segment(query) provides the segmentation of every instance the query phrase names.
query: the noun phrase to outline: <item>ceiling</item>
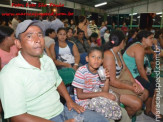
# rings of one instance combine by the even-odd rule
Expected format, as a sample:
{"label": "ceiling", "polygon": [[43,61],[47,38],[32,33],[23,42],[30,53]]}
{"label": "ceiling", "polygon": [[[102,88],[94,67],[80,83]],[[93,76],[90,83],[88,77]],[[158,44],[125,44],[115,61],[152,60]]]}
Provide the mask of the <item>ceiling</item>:
{"label": "ceiling", "polygon": [[97,8],[104,9],[104,10],[111,9],[117,7],[124,6],[125,5],[134,3],[144,1],[148,1],[146,0],[66,0],[69,1],[73,2],[78,3],[89,6],[94,7],[95,4],[98,4],[103,2],[107,2],[107,5],[105,5]]}

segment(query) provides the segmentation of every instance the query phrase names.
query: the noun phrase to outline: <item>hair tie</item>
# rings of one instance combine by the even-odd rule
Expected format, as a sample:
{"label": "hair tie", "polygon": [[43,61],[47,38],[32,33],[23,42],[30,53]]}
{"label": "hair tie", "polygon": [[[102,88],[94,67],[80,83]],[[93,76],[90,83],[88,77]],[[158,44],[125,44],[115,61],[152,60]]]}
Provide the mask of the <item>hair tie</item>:
{"label": "hair tie", "polygon": [[110,42],[113,44],[116,42],[112,41]]}

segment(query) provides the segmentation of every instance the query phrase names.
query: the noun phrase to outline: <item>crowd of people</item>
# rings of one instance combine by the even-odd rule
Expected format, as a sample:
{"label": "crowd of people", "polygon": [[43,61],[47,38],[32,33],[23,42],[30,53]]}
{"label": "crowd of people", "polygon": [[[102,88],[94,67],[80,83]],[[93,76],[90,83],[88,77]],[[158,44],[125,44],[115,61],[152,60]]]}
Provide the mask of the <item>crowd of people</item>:
{"label": "crowd of people", "polygon": [[[131,118],[140,110],[145,106],[144,114],[154,119],[157,119],[163,122],[163,116],[159,113],[156,112],[156,84],[156,77],[154,74],[156,58],[157,54],[163,59],[163,30],[155,30],[155,34],[149,30],[128,29],[124,21],[122,28],[116,28],[114,22],[111,28],[108,28],[107,21],[101,23],[100,27],[97,26],[94,20],[90,21],[84,16],[79,16],[79,23],[75,26],[73,19],[69,25],[67,20],[63,21],[56,17],[48,17],[44,20],[24,20],[21,23],[16,15],[8,26],[4,21],[0,26],[0,108],[0,112],[4,117],[6,119],[10,119],[11,122],[48,122],[52,121],[59,122],[75,122],[75,119],[84,119],[85,122],[109,122],[107,121],[131,122]],[[92,104],[96,104],[97,100],[101,99],[106,98],[107,103],[110,103],[108,108],[90,109]],[[97,71],[102,65],[105,70],[106,80],[102,82]],[[116,118],[116,112],[121,112],[122,114],[120,118]],[[123,104],[126,107],[119,109],[121,110],[115,108]],[[68,77],[72,77],[68,84],[65,82]],[[114,110],[110,108],[115,104]],[[61,99],[61,96],[65,101],[64,103]],[[72,76],[66,76],[71,73]],[[103,114],[107,112],[112,114]],[[156,54],[155,50],[159,50]],[[72,91],[68,90],[69,87]]]}

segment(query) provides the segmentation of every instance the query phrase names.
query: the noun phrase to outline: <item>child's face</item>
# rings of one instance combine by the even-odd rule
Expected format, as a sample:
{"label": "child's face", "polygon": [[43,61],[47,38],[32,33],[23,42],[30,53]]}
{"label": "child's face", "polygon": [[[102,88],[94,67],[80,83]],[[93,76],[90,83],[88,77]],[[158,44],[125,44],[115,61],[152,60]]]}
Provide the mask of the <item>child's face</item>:
{"label": "child's face", "polygon": [[89,66],[94,69],[98,69],[101,65],[103,61],[102,54],[102,52],[97,50],[93,51],[89,54],[90,55],[86,57],[86,61],[87,61]]}
{"label": "child's face", "polygon": [[50,33],[49,36],[54,39],[56,36],[55,30],[54,32]]}
{"label": "child's face", "polygon": [[66,39],[66,31],[64,30],[60,30],[57,35],[59,41],[65,41]]}

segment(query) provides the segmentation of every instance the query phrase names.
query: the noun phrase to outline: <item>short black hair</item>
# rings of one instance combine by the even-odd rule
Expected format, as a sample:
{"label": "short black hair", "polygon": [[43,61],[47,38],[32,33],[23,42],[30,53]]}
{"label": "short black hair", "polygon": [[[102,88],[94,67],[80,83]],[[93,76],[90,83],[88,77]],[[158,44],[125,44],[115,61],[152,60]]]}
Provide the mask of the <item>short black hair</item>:
{"label": "short black hair", "polygon": [[11,28],[7,26],[0,26],[0,43],[2,43],[6,37],[7,37],[11,36],[14,32],[15,31]]}
{"label": "short black hair", "polygon": [[52,34],[50,33],[55,32],[55,30],[50,28],[46,30],[45,35],[48,36],[50,35],[48,34]]}
{"label": "short black hair", "polygon": [[77,35],[80,33],[84,33],[84,31],[80,29],[77,31]]}
{"label": "short black hair", "polygon": [[102,54],[102,59],[104,57],[102,49],[99,47],[91,47],[88,51],[88,57],[90,54],[91,53],[94,51],[100,51]]}

